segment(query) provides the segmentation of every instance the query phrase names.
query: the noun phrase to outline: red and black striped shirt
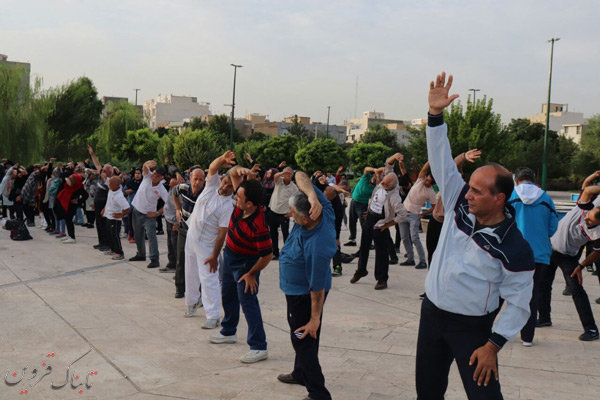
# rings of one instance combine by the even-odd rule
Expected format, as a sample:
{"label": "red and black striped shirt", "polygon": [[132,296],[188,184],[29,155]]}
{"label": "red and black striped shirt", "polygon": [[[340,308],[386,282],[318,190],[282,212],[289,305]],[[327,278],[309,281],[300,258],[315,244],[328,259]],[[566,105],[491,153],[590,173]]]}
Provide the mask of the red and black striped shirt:
{"label": "red and black striped shirt", "polygon": [[243,218],[243,212],[240,208],[235,207],[230,220],[226,244],[227,248],[235,253],[242,255],[258,256],[261,257],[272,253],[272,243],[269,230],[266,224],[265,216],[262,207],[257,207],[256,211],[247,218]]}

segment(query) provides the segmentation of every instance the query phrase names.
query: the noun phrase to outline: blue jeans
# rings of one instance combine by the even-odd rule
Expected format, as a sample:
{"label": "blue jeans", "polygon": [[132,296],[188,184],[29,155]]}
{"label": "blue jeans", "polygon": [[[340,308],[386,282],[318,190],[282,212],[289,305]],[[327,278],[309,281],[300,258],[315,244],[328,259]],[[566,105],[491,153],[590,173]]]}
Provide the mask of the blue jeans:
{"label": "blue jeans", "polygon": [[146,235],[148,237],[149,247],[150,259],[158,262],[159,258],[158,243],[156,233],[156,218],[151,218],[144,214],[143,214],[134,208],[133,211],[134,237],[136,242],[137,250],[137,255],[146,258],[145,237]]}
{"label": "blue jeans", "polygon": [[404,242],[404,246],[407,253],[407,260],[415,260],[414,256],[413,245],[416,249],[419,263],[426,263],[425,252],[420,240],[419,234],[420,222],[419,214],[408,212],[406,220],[399,224],[402,241]]}
{"label": "blue jeans", "polygon": [[[240,304],[244,313],[248,327],[247,342],[251,350],[266,350],[267,346],[266,339],[260,307],[257,296],[258,292],[252,295],[250,292],[244,293],[245,287],[245,282],[238,283],[238,280],[254,266],[259,257],[257,256],[245,256],[237,254],[225,248],[224,253],[222,271],[222,302],[225,315],[221,324],[222,325],[221,334],[225,336],[235,335],[240,315]],[[259,282],[259,274],[256,275],[257,285]]]}

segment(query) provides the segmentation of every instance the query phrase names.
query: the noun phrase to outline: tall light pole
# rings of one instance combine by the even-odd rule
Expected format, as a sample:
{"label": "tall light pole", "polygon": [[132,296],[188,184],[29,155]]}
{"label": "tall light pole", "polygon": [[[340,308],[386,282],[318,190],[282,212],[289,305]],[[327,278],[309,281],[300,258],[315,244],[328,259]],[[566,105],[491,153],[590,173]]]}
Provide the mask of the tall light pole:
{"label": "tall light pole", "polygon": [[233,141],[234,120],[235,102],[235,94],[236,80],[237,68],[241,68],[242,66],[243,65],[229,64],[234,67],[233,93],[233,98],[231,108],[232,106],[231,115],[230,136],[230,150],[234,151],[233,150],[234,148]]}
{"label": "tall light pole", "polygon": [[329,137],[329,124],[330,112],[330,108],[332,107],[328,106],[327,108],[328,108],[327,120],[326,131],[326,136]]}
{"label": "tall light pole", "polygon": [[480,89],[476,89],[472,88],[468,90],[473,92],[473,103],[475,106],[476,102],[476,92],[480,91]]}
{"label": "tall light pole", "polygon": [[543,157],[542,170],[542,189],[545,190],[546,188],[547,174],[547,139],[549,130],[550,114],[551,88],[552,75],[553,57],[553,53],[554,43],[561,38],[552,38],[547,41],[551,43],[550,68],[549,69],[548,97],[547,95],[546,123],[544,137]]}
{"label": "tall light pole", "polygon": [[135,92],[135,106],[137,106],[138,96],[138,92],[142,89],[137,88],[132,90],[136,91]]}

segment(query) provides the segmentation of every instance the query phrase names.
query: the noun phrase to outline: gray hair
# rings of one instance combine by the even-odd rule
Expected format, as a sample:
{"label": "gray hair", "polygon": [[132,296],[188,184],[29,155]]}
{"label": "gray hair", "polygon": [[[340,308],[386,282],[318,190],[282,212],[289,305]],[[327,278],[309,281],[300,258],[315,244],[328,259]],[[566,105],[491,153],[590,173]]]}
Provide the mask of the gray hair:
{"label": "gray hair", "polygon": [[290,197],[289,202],[290,207],[293,207],[300,216],[309,217],[310,213],[309,213],[311,206],[308,200],[308,197],[304,193],[300,192]]}
{"label": "gray hair", "polygon": [[390,172],[383,178],[387,178],[389,176],[393,177],[392,178],[392,188],[394,188],[398,187],[399,182],[398,177],[394,172]]}

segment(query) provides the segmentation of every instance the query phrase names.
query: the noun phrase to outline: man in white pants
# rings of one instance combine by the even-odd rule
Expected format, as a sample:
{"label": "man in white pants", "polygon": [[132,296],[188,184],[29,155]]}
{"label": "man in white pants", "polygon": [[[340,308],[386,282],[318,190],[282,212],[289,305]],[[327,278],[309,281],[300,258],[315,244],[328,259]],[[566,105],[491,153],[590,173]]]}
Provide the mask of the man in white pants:
{"label": "man in white pants", "polygon": [[[202,328],[207,329],[214,329],[219,325],[220,311],[222,307],[221,294],[218,270],[221,263],[220,253],[226,237],[230,219],[233,209],[233,187],[229,175],[220,180],[218,173],[220,168],[228,167],[234,162],[235,156],[232,152],[228,151],[211,163],[209,169],[204,190],[197,199],[192,213],[187,223],[188,231],[185,246],[185,302],[188,308],[185,317],[192,317],[203,304],[207,319]],[[198,290],[201,285],[202,293]]]}

